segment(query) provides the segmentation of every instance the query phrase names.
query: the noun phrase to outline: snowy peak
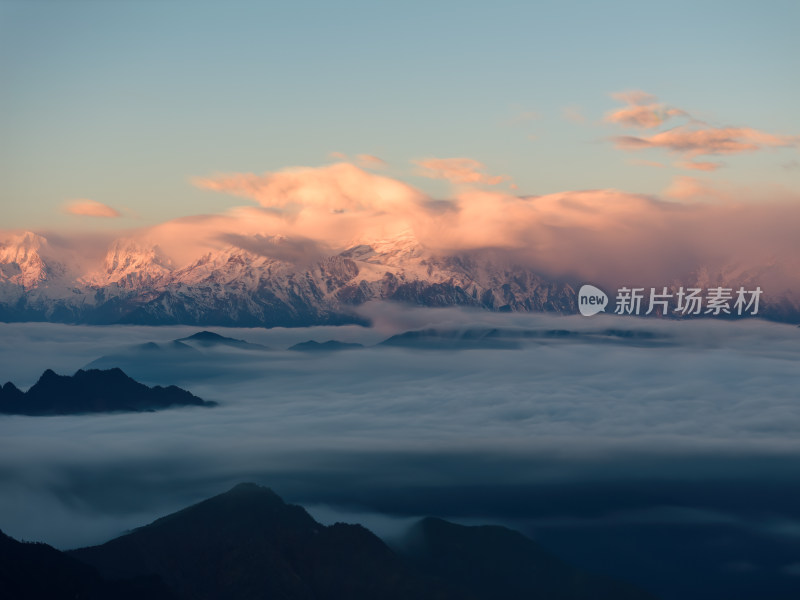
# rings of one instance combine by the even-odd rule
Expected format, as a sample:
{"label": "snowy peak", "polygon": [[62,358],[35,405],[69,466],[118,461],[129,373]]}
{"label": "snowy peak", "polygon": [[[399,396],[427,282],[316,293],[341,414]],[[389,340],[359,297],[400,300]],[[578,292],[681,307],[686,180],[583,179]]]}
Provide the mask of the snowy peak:
{"label": "snowy peak", "polygon": [[172,271],[172,267],[170,259],[166,257],[157,245],[148,246],[131,239],[122,239],[114,242],[109,249],[104,260],[102,270],[86,278],[88,283],[99,286],[116,284],[118,287],[130,289],[156,284]]}
{"label": "snowy peak", "polygon": [[426,257],[426,252],[412,231],[406,230],[395,236],[390,238],[364,239],[357,239],[352,241],[341,255],[345,257],[360,261],[391,266],[398,266]]}
{"label": "snowy peak", "polygon": [[189,265],[173,272],[171,279],[174,283],[186,285],[233,284],[257,284],[260,279],[271,276],[275,269],[279,268],[284,264],[279,261],[237,247],[233,246],[221,250],[208,253]]}
{"label": "snowy peak", "polygon": [[[422,306],[464,306],[499,311],[545,311],[566,314],[577,313],[575,290],[565,281],[547,277],[501,252],[489,251],[449,254],[436,253],[422,244],[409,229],[396,233],[356,239],[336,251],[310,240],[266,235],[230,235],[214,239],[226,245],[198,250],[192,262],[175,265],[157,246],[142,239],[118,239],[108,248],[103,260],[97,257],[91,271],[82,270],[77,252],[52,239],[53,249],[44,237],[27,232],[0,243],[0,321],[45,320],[72,322],[272,326],[363,323],[355,307],[372,300],[386,300]],[[745,264],[701,264],[692,272],[675,280],[675,285],[709,287],[717,284],[759,286],[766,290],[763,315],[782,320],[796,320],[800,312],[796,294],[783,292],[773,281],[786,281],[786,273],[770,265],[754,270]]]}
{"label": "snowy peak", "polygon": [[169,261],[157,245],[149,247],[140,244],[134,240],[124,239],[115,241],[110,248],[105,259],[104,266],[107,273],[124,271],[156,265],[169,270]]}
{"label": "snowy peak", "polygon": [[[367,281],[380,281],[388,274],[403,280],[417,280],[428,279],[432,272],[430,267],[431,255],[409,229],[391,238],[363,239],[353,240],[347,249],[338,256],[357,262],[361,278]],[[450,276],[444,276],[445,281]],[[439,281],[443,279],[433,277]]]}
{"label": "snowy peak", "polygon": [[0,245],[0,281],[7,282],[21,287],[26,290],[37,288],[64,274],[65,268],[61,263],[47,256],[49,252],[49,248],[46,238],[31,232],[25,232],[8,239]]}

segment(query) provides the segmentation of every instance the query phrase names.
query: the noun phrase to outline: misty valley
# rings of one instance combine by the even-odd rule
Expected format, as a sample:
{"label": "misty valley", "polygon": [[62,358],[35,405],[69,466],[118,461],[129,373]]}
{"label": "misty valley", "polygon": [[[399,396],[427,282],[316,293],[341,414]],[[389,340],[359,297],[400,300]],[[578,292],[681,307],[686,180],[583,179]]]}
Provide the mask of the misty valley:
{"label": "misty valley", "polygon": [[0,356],[5,384],[0,396],[0,539],[6,586],[21,598],[34,581],[30,569],[46,568],[59,575],[37,583],[45,596],[191,598],[395,598],[751,598],[768,585],[773,598],[795,598],[800,542],[793,531],[800,520],[796,396],[797,327],[758,320],[732,322],[511,314],[374,304],[367,307],[371,328],[354,325],[274,329],[64,325],[48,323],[3,323]]}

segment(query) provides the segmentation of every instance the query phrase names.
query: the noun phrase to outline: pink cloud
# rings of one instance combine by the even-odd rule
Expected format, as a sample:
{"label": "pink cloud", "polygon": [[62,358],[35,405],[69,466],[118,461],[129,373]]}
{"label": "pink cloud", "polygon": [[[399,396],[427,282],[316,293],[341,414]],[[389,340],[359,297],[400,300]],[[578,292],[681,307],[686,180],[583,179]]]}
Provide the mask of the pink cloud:
{"label": "pink cloud", "polygon": [[[615,189],[580,190],[522,197],[511,192],[465,186],[445,200],[435,199],[398,180],[365,171],[347,162],[318,168],[298,168],[261,174],[233,173],[194,180],[201,188],[248,198],[253,204],[237,207],[223,214],[186,217],[128,234],[146,246],[157,244],[179,269],[213,250],[234,247],[288,262],[310,262],[360,244],[381,245],[402,235],[409,245],[398,246],[423,261],[482,251],[510,269],[523,266],[543,275],[596,282],[602,285],[670,285],[703,264],[711,274],[730,269],[756,276],[760,285],[771,293],[791,287],[800,292],[800,241],[795,230],[800,218],[800,196],[777,187],[752,189],[715,184],[697,177],[677,177],[660,196],[637,194]],[[476,162],[465,163],[467,173],[476,171]]]}
{"label": "pink cloud", "polygon": [[413,162],[421,168],[419,172],[422,176],[434,179],[444,179],[456,183],[467,183],[495,185],[511,179],[505,175],[492,176],[485,173],[485,168],[483,164],[476,160],[468,158],[432,158]]}
{"label": "pink cloud", "polygon": [[686,111],[666,106],[654,96],[638,90],[613,94],[614,98],[628,105],[605,115],[605,121],[643,129],[653,129],[675,116],[689,119],[686,123],[670,129],[643,136],[618,136],[613,138],[617,148],[628,151],[634,151],[653,148],[662,148],[674,153],[683,155],[687,159],[674,164],[679,167],[692,170],[711,171],[721,168],[723,163],[690,160],[695,157],[705,155],[725,155],[745,153],[770,148],[798,146],[800,136],[776,135],[745,127],[714,127],[692,118]]}
{"label": "pink cloud", "polygon": [[[358,244],[380,244],[401,234],[418,242],[425,256],[447,256],[455,253],[490,252],[501,262],[528,267],[544,275],[590,280],[608,284],[668,285],[703,264],[713,273],[730,267],[759,274],[761,286],[779,290],[791,285],[800,290],[800,241],[795,232],[800,213],[800,198],[784,190],[720,187],[694,177],[679,177],[659,196],[635,194],[616,189],[568,191],[532,197],[473,187],[459,190],[448,201],[434,199],[398,181],[363,171],[346,163],[326,167],[296,169],[264,174],[230,174],[196,181],[203,188],[249,197],[261,205],[235,208],[227,214],[175,221],[151,229],[147,235],[171,256],[182,253],[180,260],[188,260],[205,248],[234,245],[263,253],[290,252],[290,257],[340,251]],[[293,241],[274,249],[276,235]]]}
{"label": "pink cloud", "polygon": [[683,201],[710,200],[710,199],[727,201],[732,199],[731,194],[717,187],[706,181],[690,176],[679,176],[674,178],[670,185],[664,190],[663,194],[665,197]]}
{"label": "pink cloud", "polygon": [[193,183],[198,187],[251,199],[266,207],[278,209],[288,215],[307,209],[322,210],[331,213],[340,213],[364,211],[384,211],[418,197],[419,193],[409,186],[397,180],[368,173],[354,165],[347,163],[338,164],[317,168],[296,168],[258,175],[250,173],[223,174],[208,178],[194,178]]}
{"label": "pink cloud", "polygon": [[766,147],[787,147],[797,145],[799,139],[795,136],[785,136],[769,134],[750,128],[720,128],[689,126],[682,126],[654,134],[648,137],[622,136],[614,138],[618,148],[625,150],[637,150],[649,148],[662,148],[689,156],[731,154],[756,151]]}
{"label": "pink cloud", "polygon": [[689,117],[688,113],[682,110],[668,107],[658,102],[656,97],[639,90],[611,94],[615,99],[625,102],[627,106],[608,113],[605,117],[605,121],[638,128],[654,128],[673,117],[682,116]]}
{"label": "pink cloud", "polygon": [[122,214],[115,209],[103,203],[87,199],[79,199],[67,203],[64,208],[64,212],[72,215],[98,217],[113,218],[120,217]]}
{"label": "pink cloud", "polygon": [[[222,218],[204,222],[201,228],[206,232],[196,236],[199,240],[219,239],[219,235],[211,236],[212,231],[249,235],[301,237],[311,239],[330,247],[340,248],[357,243],[364,238],[389,238],[412,228],[427,199],[421,192],[397,180],[365,171],[350,163],[339,163],[317,168],[294,168],[265,174],[235,173],[193,179],[194,184],[201,188],[247,198],[258,203],[259,207],[250,206],[235,208]],[[158,243],[165,247],[173,240],[184,240],[191,245],[196,245],[193,234],[175,232],[176,228],[186,232],[197,231],[197,226],[172,223],[170,234]]]}
{"label": "pink cloud", "polygon": [[491,249],[514,264],[525,265],[540,273],[560,277],[568,276],[611,284],[665,285],[685,278],[702,264],[712,273],[735,272],[757,275],[760,285],[775,292],[789,288],[800,290],[800,241],[794,232],[800,215],[800,198],[767,190],[720,189],[696,178],[678,178],[661,198],[629,193],[615,189],[574,191],[525,198],[489,191],[469,191],[457,197],[455,211],[428,223],[432,229],[418,229],[417,233],[429,247],[446,254],[452,252]]}
{"label": "pink cloud", "polygon": [[617,110],[605,116],[605,120],[609,122],[618,123],[629,126],[644,128],[652,128],[660,125],[671,117],[683,114],[682,112],[675,109],[665,109],[660,105],[645,105],[643,106],[631,106]]}

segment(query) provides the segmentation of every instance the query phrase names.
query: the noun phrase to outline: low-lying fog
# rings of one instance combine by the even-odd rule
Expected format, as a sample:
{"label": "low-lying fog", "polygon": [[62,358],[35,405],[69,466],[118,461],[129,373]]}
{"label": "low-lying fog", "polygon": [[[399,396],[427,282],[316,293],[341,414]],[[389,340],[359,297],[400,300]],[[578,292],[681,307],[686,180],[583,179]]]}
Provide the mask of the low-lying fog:
{"label": "low-lying fog", "polygon": [[[47,367],[66,375],[103,356],[120,361],[126,373],[147,384],[177,384],[206,399],[220,402],[216,409],[184,408],[151,413],[48,417],[0,416],[0,529],[17,538],[44,541],[62,548],[97,543],[246,480],[270,486],[287,500],[307,505],[324,522],[358,517],[388,536],[411,517],[430,514],[462,521],[525,524],[532,530],[567,523],[726,523],[763,536],[800,536],[800,435],[800,328],[752,319],[735,322],[709,319],[683,322],[601,316],[590,318],[519,314],[505,315],[450,309],[415,309],[370,304],[365,310],[374,328],[246,329],[205,328],[222,335],[266,346],[274,350],[198,346],[189,358],[127,350],[145,342],[163,343],[195,334],[201,327],[99,327],[33,324],[0,324],[0,383],[10,380],[26,390]],[[371,346],[399,332],[429,328],[466,333],[467,342],[449,341],[450,349],[430,349],[431,336],[404,347]],[[311,339],[363,343],[366,348],[328,353],[287,351],[288,346]],[[489,337],[494,347],[481,342],[487,329],[501,328]]]}

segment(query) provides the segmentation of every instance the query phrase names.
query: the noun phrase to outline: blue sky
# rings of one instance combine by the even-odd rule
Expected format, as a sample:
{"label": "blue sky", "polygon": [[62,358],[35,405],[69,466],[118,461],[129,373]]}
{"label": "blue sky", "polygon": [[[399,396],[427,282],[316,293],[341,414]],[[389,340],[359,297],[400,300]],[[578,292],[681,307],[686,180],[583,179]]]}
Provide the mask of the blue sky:
{"label": "blue sky", "polygon": [[[319,166],[331,162],[331,152],[376,155],[387,163],[381,173],[405,181],[437,198],[452,193],[451,181],[422,177],[412,160],[464,157],[480,162],[489,175],[508,175],[502,186],[516,185],[515,194],[544,194],[567,190],[614,188],[636,193],[659,194],[679,176],[692,176],[716,184],[800,190],[797,144],[713,157],[725,167],[701,174],[673,166],[680,158],[660,147],[633,152],[616,149],[610,137],[632,133],[602,119],[623,106],[611,93],[640,89],[716,128],[744,127],[775,136],[800,136],[800,43],[796,34],[800,13],[798,2],[440,2],[436,3],[300,2],[19,2],[0,2],[0,198],[4,211],[2,229],[131,227],[149,225],[180,216],[224,211],[242,200],[194,187],[190,179],[222,172],[271,172],[294,166]],[[90,199],[116,209],[122,217],[102,220],[63,214],[64,205],[76,199]],[[660,163],[661,167],[630,163],[636,160]]]}

